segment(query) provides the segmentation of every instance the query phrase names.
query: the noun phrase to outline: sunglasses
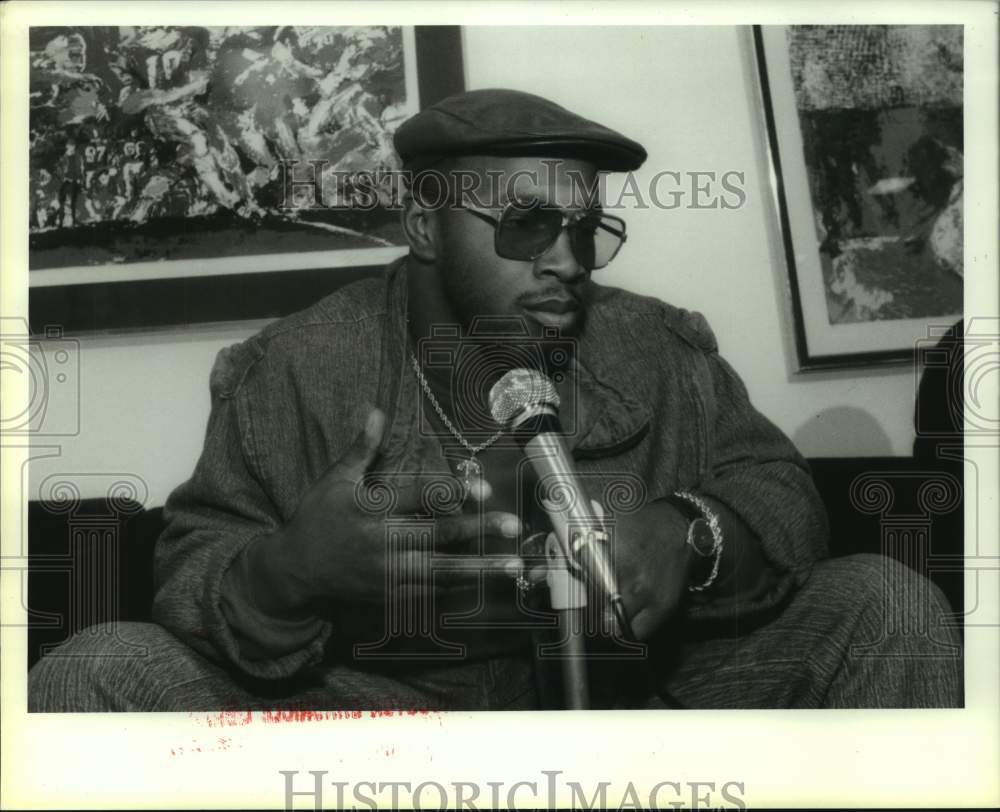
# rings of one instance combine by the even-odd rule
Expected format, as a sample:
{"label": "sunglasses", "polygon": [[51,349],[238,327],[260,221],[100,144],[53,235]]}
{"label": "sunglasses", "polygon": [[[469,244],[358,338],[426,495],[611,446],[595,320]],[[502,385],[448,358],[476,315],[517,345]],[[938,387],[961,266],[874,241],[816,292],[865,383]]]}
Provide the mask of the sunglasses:
{"label": "sunglasses", "polygon": [[533,261],[544,254],[559,238],[564,229],[568,232],[573,255],[585,270],[592,271],[605,267],[613,260],[626,238],[626,224],[621,218],[593,211],[566,213],[560,209],[536,203],[529,204],[513,201],[506,204],[498,218],[460,204],[456,207],[494,226],[494,245],[497,255],[503,258],[520,261]]}

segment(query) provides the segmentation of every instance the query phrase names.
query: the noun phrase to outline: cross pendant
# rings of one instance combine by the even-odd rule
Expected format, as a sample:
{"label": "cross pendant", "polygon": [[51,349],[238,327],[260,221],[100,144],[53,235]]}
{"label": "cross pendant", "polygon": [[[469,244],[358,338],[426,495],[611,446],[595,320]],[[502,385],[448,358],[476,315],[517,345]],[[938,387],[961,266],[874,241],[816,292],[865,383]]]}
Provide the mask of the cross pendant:
{"label": "cross pendant", "polygon": [[478,480],[482,478],[482,467],[478,461],[473,456],[459,462],[456,467],[462,482],[466,497],[471,489],[472,480]]}

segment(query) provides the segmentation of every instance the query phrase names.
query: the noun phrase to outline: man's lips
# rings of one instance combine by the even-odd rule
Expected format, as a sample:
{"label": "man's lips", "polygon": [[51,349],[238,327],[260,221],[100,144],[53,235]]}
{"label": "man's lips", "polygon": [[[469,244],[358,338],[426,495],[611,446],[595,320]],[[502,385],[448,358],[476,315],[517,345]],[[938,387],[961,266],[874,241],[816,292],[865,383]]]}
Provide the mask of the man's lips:
{"label": "man's lips", "polygon": [[545,312],[557,314],[565,314],[577,311],[581,306],[579,300],[573,298],[560,297],[556,298],[548,298],[526,302],[523,306],[528,310]]}

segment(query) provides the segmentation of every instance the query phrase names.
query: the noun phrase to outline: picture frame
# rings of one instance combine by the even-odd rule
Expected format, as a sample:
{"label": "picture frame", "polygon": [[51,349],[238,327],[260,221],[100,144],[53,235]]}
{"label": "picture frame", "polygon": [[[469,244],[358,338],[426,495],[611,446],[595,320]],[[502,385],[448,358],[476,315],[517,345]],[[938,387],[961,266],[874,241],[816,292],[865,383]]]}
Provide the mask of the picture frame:
{"label": "picture frame", "polygon": [[913,363],[921,341],[962,319],[963,284],[962,175],[962,26],[752,26],[752,32],[773,196],[783,245],[787,276],[787,291],[799,371]]}
{"label": "picture frame", "polygon": [[[238,250],[207,258],[188,258],[88,265],[81,263],[64,267],[37,268],[29,271],[29,324],[33,337],[58,334],[72,336],[185,328],[189,326],[261,321],[277,318],[302,309],[347,283],[380,274],[388,262],[406,252],[403,239],[373,241],[372,247],[354,247],[331,250],[297,250],[294,236],[285,242],[293,248],[276,253],[242,253]],[[465,88],[460,26],[399,26],[404,46],[407,109],[401,111],[400,119]],[[252,235],[254,222],[250,221],[233,243]],[[183,220],[173,219],[171,234]],[[398,218],[398,212],[387,212],[386,217]]]}

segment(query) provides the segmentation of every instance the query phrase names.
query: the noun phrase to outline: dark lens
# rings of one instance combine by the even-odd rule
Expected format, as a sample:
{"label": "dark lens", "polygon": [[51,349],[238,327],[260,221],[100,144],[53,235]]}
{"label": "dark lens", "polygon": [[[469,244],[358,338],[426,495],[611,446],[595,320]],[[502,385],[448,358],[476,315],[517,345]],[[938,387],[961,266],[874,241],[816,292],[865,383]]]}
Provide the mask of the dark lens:
{"label": "dark lens", "polygon": [[587,270],[593,270],[596,266],[596,257],[597,251],[596,244],[600,221],[599,217],[586,216],[571,226],[571,236],[573,252],[580,265]]}
{"label": "dark lens", "polygon": [[508,209],[501,218],[497,233],[497,247],[499,255],[516,260],[533,260],[545,252],[558,236],[561,229],[562,217],[560,210],[540,207],[524,208],[515,206]]}
{"label": "dark lens", "polygon": [[578,262],[588,270],[603,268],[615,257],[623,241],[624,235],[624,222],[609,215],[591,214],[583,217],[571,227],[574,254]]}

